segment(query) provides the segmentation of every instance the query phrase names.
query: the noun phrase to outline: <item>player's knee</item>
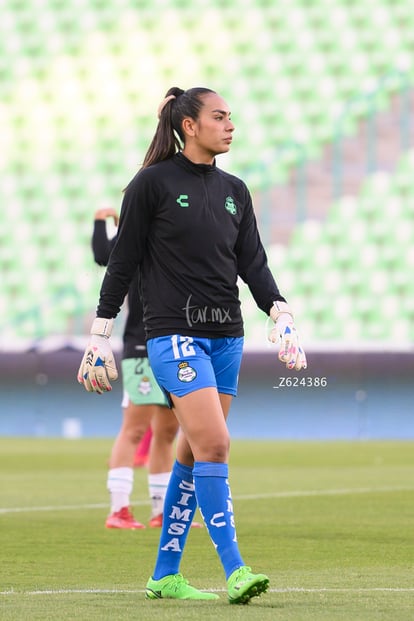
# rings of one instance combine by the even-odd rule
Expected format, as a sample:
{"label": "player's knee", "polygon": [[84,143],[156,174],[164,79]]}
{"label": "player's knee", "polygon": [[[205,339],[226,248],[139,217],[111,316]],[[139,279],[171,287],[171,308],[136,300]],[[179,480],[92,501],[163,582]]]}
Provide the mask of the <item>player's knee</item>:
{"label": "player's knee", "polygon": [[168,445],[173,443],[177,435],[179,426],[178,427],[178,422],[174,419],[173,423],[153,425],[153,433],[154,439],[157,438],[157,441],[163,444]]}
{"label": "player's knee", "polygon": [[146,427],[142,426],[131,426],[125,430],[125,432],[130,442],[135,444],[139,444],[143,438],[146,432]]}
{"label": "player's knee", "polygon": [[217,462],[226,462],[228,458],[230,445],[229,438],[218,438],[213,441],[209,443],[205,446],[204,451],[207,455],[206,461]]}
{"label": "player's knee", "polygon": [[179,429],[176,428],[172,429],[167,429],[163,436],[164,442],[167,444],[172,444],[174,441],[176,437],[178,430]]}

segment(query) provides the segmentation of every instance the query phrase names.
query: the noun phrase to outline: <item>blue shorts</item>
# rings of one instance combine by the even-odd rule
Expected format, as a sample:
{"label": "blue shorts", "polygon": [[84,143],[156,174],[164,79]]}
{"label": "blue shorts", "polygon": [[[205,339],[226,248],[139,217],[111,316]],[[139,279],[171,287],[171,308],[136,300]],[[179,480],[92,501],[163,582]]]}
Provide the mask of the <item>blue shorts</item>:
{"label": "blue shorts", "polygon": [[177,335],[170,335],[150,339],[147,343],[147,348],[150,364],[159,385],[167,394],[171,393],[176,396],[181,397],[194,391],[208,387],[214,387],[221,393],[236,396],[239,371],[241,362],[244,338],[240,337],[233,338],[227,337],[214,339]]}

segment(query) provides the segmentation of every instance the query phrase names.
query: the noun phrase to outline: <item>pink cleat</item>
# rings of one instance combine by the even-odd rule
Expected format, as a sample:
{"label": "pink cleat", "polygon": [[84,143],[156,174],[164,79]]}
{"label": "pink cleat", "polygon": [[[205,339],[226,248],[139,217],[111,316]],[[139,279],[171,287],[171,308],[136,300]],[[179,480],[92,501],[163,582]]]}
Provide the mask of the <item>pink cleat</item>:
{"label": "pink cleat", "polygon": [[133,530],[140,529],[144,529],[145,525],[135,520],[131,512],[128,507],[122,507],[119,511],[109,515],[107,519],[105,524],[106,528],[117,529],[128,529]]}

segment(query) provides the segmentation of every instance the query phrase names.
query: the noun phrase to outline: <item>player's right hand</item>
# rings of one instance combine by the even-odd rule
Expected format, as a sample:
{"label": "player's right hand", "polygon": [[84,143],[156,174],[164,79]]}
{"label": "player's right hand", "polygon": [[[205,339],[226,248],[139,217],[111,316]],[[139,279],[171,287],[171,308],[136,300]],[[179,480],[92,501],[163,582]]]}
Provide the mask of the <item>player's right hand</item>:
{"label": "player's right hand", "polygon": [[90,340],[86,349],[79,368],[77,378],[79,383],[83,385],[88,392],[95,392],[99,394],[111,391],[112,387],[110,382],[116,380],[118,376],[115,360],[110,344],[109,339],[112,331],[113,319],[96,318],[92,324]]}

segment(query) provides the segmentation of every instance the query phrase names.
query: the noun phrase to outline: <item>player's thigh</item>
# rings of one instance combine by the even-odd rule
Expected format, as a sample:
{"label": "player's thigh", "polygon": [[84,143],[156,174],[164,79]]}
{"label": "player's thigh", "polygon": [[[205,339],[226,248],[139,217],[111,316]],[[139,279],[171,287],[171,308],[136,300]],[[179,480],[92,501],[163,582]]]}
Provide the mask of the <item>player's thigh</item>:
{"label": "player's thigh", "polygon": [[[172,396],[173,403],[175,412],[186,440],[196,461],[227,461],[230,443],[229,434],[219,395],[215,387],[207,387],[192,392],[182,397]],[[179,449],[177,453],[178,458],[182,454],[182,459],[187,459],[185,443],[179,441]]]}
{"label": "player's thigh", "polygon": [[135,436],[139,439],[144,435],[151,423],[153,412],[150,406],[133,404],[129,399],[127,394],[123,400],[123,414],[122,427],[123,431]]}
{"label": "player's thigh", "polygon": [[227,420],[229,413],[233,397],[231,394],[227,394],[219,393],[219,398],[224,417]]}
{"label": "player's thigh", "polygon": [[153,432],[153,438],[159,442],[168,443],[172,443],[177,435],[179,424],[174,412],[169,407],[163,406],[154,406],[147,406],[152,408],[151,425]]}

